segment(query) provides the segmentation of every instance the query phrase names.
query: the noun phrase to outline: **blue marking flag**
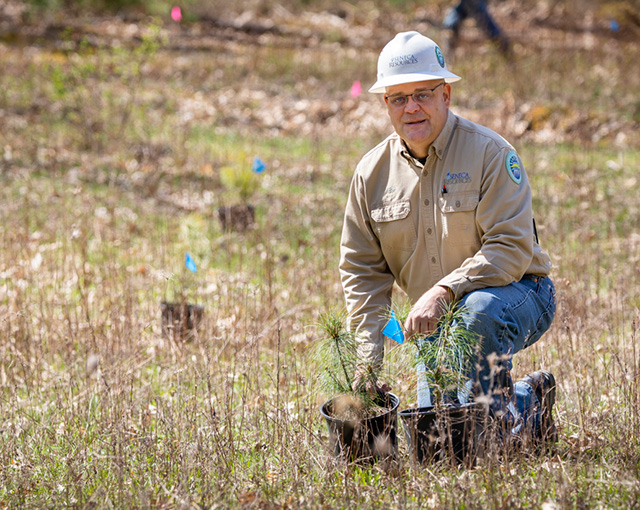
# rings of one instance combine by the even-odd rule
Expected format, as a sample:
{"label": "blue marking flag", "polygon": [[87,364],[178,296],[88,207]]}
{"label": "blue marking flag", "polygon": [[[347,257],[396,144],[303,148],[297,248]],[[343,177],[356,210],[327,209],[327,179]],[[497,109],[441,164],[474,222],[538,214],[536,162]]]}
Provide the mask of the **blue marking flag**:
{"label": "blue marking flag", "polygon": [[394,311],[391,311],[391,316],[389,321],[381,333],[402,345],[405,339],[400,323],[397,319]]}
{"label": "blue marking flag", "polygon": [[186,268],[190,270],[191,272],[196,273],[197,269],[196,263],[195,262],[189,253],[187,252],[185,255],[185,264]]}
{"label": "blue marking flag", "polygon": [[253,161],[252,166],[252,171],[255,173],[262,173],[266,168],[266,163],[256,156]]}

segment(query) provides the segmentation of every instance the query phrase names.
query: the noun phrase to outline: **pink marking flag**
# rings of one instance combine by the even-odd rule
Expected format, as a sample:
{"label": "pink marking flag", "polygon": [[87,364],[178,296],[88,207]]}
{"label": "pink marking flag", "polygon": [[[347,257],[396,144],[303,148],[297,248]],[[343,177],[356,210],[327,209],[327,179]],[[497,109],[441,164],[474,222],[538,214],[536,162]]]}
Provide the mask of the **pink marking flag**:
{"label": "pink marking flag", "polygon": [[171,11],[171,17],[174,21],[178,22],[182,20],[182,15],[181,8],[178,6],[174,6]]}
{"label": "pink marking flag", "polygon": [[357,80],[353,82],[350,93],[351,97],[355,98],[359,96],[362,92],[361,82]]}

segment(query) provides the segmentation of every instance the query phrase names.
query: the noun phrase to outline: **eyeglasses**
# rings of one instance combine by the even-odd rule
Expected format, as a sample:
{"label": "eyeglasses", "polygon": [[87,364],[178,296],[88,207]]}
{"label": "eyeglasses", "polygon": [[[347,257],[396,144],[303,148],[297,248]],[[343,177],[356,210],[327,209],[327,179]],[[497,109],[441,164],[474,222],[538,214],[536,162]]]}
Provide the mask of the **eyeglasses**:
{"label": "eyeglasses", "polygon": [[408,98],[411,97],[417,104],[422,105],[428,104],[433,98],[435,96],[434,91],[440,86],[445,84],[445,82],[441,82],[432,89],[423,89],[416,91],[412,94],[402,95],[385,96],[385,100],[394,108],[404,108],[408,102]]}

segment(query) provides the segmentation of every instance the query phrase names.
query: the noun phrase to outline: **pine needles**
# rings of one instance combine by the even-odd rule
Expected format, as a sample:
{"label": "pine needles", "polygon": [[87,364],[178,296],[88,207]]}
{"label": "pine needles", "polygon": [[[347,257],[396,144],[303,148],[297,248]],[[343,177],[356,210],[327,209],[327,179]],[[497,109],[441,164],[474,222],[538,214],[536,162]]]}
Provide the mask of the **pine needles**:
{"label": "pine needles", "polygon": [[353,376],[355,372],[357,361],[357,343],[355,337],[346,327],[346,311],[329,311],[320,315],[318,326],[322,335],[317,343],[314,353],[314,360],[321,369],[320,378],[321,389],[329,394],[352,393]]}
{"label": "pine needles", "polygon": [[[457,303],[451,303],[444,306],[443,312],[439,320],[436,332],[432,336],[414,335],[408,338],[408,342],[416,348],[416,364],[419,369],[424,371],[430,388],[435,395],[435,405],[441,404],[444,395],[456,393],[458,389],[462,388],[471,375],[473,364],[480,342],[479,336],[471,329],[467,309]],[[396,304],[396,316],[402,325],[405,321],[411,309],[410,303],[406,302],[401,304]]]}
{"label": "pine needles", "polygon": [[[314,365],[319,368],[319,385],[322,392],[328,395],[349,395],[353,397],[353,401],[366,412],[375,405],[375,395],[370,395],[367,389],[369,381],[375,383],[375,374],[372,368],[362,363],[358,356],[358,342],[354,334],[347,327],[347,314],[345,310],[331,310],[320,315],[317,325],[321,335],[314,347],[313,356]],[[357,388],[353,389],[354,376],[357,370],[363,371],[366,375]]]}

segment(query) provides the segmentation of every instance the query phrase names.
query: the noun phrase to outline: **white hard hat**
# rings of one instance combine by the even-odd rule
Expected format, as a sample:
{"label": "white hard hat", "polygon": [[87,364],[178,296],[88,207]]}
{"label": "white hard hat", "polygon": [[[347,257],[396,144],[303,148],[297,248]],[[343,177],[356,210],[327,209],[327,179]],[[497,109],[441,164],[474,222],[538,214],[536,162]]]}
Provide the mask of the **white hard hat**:
{"label": "white hard hat", "polygon": [[407,83],[438,79],[443,79],[448,83],[459,81],[460,77],[448,71],[443,54],[435,42],[415,31],[398,33],[383,49],[378,59],[377,76],[377,81],[368,91],[372,93],[384,93],[386,87]]}

